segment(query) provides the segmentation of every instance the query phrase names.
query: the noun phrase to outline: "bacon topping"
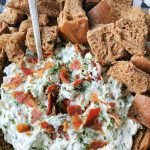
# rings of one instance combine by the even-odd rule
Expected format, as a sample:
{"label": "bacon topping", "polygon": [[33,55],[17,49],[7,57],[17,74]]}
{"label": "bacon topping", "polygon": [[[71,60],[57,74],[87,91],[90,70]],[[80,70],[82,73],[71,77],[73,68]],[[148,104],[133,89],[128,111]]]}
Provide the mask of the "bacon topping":
{"label": "bacon topping", "polygon": [[69,75],[66,68],[64,67],[60,69],[60,73],[59,76],[62,82],[65,83],[69,83]]}
{"label": "bacon topping", "polygon": [[41,116],[42,114],[40,110],[36,107],[34,108],[33,109],[31,115],[31,123],[35,123]]}
{"label": "bacon topping", "polygon": [[76,113],[76,114],[72,116],[72,123],[74,130],[78,131],[80,128],[83,122],[82,121],[79,115]]}
{"label": "bacon topping", "polygon": [[67,111],[70,117],[71,116],[72,116],[76,114],[81,115],[82,113],[82,109],[80,105],[70,105],[67,107]]}
{"label": "bacon topping", "polygon": [[53,96],[51,92],[49,95],[48,93],[48,104],[47,111],[47,115],[50,115],[52,112],[52,98]]}
{"label": "bacon topping", "polygon": [[12,95],[13,95],[13,96],[18,102],[19,103],[23,103],[26,97],[26,94],[22,91],[14,91]]}
{"label": "bacon topping", "polygon": [[29,132],[31,128],[30,127],[30,126],[24,123],[21,123],[16,126],[16,130],[20,133],[22,133]]}
{"label": "bacon topping", "polygon": [[90,109],[89,113],[86,119],[85,126],[87,126],[87,127],[92,125],[99,115],[99,114],[101,110],[100,108],[92,108],[94,109]]}
{"label": "bacon topping", "polygon": [[55,127],[54,129],[53,125],[50,124],[45,121],[41,123],[41,128],[46,129],[48,133],[54,133],[55,131]]}
{"label": "bacon topping", "polygon": [[70,66],[70,69],[73,70],[79,70],[83,67],[82,66],[79,60],[73,60],[73,61]]}
{"label": "bacon topping", "polygon": [[74,81],[73,84],[73,85],[75,88],[79,86],[83,81],[84,80],[78,79]]}
{"label": "bacon topping", "polygon": [[22,67],[20,68],[24,75],[26,76],[30,75],[34,73],[33,69]]}
{"label": "bacon topping", "polygon": [[87,150],[97,150],[98,148],[102,148],[108,144],[108,142],[104,141],[97,140],[93,140],[87,147]]}

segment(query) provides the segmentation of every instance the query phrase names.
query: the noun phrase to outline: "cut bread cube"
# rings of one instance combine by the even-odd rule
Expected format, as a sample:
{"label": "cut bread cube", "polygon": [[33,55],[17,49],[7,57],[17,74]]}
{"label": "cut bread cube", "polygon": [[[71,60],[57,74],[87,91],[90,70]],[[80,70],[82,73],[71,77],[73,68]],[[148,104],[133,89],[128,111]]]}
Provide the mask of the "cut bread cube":
{"label": "cut bread cube", "polygon": [[[60,4],[59,0],[38,0],[38,12],[41,14],[46,14],[51,17],[58,17],[60,10]],[[18,10],[20,12],[25,14],[29,14],[29,9],[28,0],[11,0],[7,5],[7,7]]]}
{"label": "cut bread cube", "polygon": [[0,20],[5,22],[11,25],[15,25],[20,22],[26,18],[26,16],[21,14],[22,13],[18,13],[18,11],[11,9],[7,9],[2,13],[0,15]]}
{"label": "cut bread cube", "polygon": [[130,92],[139,93],[143,93],[150,90],[150,76],[144,72],[135,67],[132,62],[126,61],[119,61],[117,62],[111,67],[110,68],[107,74],[107,75],[111,76],[116,79],[123,83],[127,87]]}
{"label": "cut bread cube", "polygon": [[101,65],[109,64],[116,60],[117,59],[123,56],[124,56],[124,50],[121,44],[122,42],[121,37],[119,32],[117,32],[114,24],[110,24],[106,25],[100,26],[99,27],[89,31],[88,32],[87,36],[88,42],[91,48],[91,50],[96,57],[98,61]]}
{"label": "cut bread cube", "polygon": [[[40,27],[41,38],[42,46],[42,50],[46,52],[47,51],[52,52],[54,48],[56,40],[57,40],[57,27],[55,26],[51,27]],[[26,39],[26,45],[29,50],[35,52],[35,53],[37,52],[35,43],[34,38],[33,29],[31,28],[29,28],[27,32]]]}
{"label": "cut bread cube", "polygon": [[130,8],[132,1],[130,0],[103,0],[101,1],[93,8],[89,11],[88,15],[90,19],[88,20],[90,20],[90,24],[93,26],[99,24],[105,24],[114,23],[121,18],[123,12],[125,12]]}
{"label": "cut bread cube", "polygon": [[130,108],[128,114],[128,116],[141,124],[149,128],[150,130],[150,108],[149,110],[150,106],[150,97],[148,97],[144,95],[137,94],[135,97],[131,107]]}
{"label": "cut bread cube", "polygon": [[81,0],[66,0],[65,3],[64,9],[61,12],[58,19],[58,26],[61,34],[67,39],[73,43],[80,43],[82,44],[87,43],[87,37],[86,37],[88,29],[88,19],[82,7],[82,3]]}
{"label": "cut bread cube", "polygon": [[115,60],[124,56],[125,52],[125,50],[132,55],[134,54],[137,55],[143,55],[146,53],[145,49],[148,30],[146,24],[141,22],[136,22],[126,19],[121,19],[115,23],[108,24],[104,25],[100,25],[89,31],[88,32],[87,36],[88,42],[91,48],[91,50],[101,64],[102,65],[110,64]]}
{"label": "cut bread cube", "polygon": [[7,41],[5,46],[5,50],[8,58],[9,60],[10,61],[15,63],[19,65],[21,65],[23,61],[24,56],[25,44],[25,34],[22,32],[23,33],[19,32],[15,32],[11,34],[10,35],[10,36]]}

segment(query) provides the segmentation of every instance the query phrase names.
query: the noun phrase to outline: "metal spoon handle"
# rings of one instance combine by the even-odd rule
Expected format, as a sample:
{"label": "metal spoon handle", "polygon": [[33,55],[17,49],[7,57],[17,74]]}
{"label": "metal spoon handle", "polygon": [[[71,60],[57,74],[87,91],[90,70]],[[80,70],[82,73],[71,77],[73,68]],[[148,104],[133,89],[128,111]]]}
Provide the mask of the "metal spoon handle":
{"label": "metal spoon handle", "polygon": [[43,60],[42,48],[41,44],[40,31],[39,25],[38,14],[37,4],[37,0],[28,0],[30,11],[32,23],[34,35],[35,42],[38,56],[38,62],[41,63],[39,62]]}

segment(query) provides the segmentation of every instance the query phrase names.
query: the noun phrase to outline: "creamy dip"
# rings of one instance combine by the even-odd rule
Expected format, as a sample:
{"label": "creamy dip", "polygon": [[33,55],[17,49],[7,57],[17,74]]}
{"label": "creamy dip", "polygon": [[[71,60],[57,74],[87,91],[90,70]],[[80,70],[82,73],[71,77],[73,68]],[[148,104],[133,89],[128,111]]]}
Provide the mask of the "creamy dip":
{"label": "creamy dip", "polygon": [[[6,141],[12,144],[15,150],[82,150],[87,149],[88,145],[94,140],[104,141],[108,144],[98,149],[105,150],[130,150],[132,146],[132,138],[136,133],[140,125],[131,120],[127,117],[127,113],[133,101],[133,96],[123,88],[122,84],[112,78],[108,78],[106,75],[105,68],[101,68],[90,53],[86,53],[84,57],[77,51],[75,46],[69,44],[64,48],[58,48],[55,52],[55,56],[48,58],[39,65],[37,64],[33,66],[27,60],[25,66],[36,70],[32,75],[25,76],[19,67],[13,63],[6,67],[4,71],[6,75],[3,80],[1,88],[0,115],[0,128],[4,131]],[[59,86],[59,92],[56,103],[62,104],[64,100],[68,99],[71,100],[70,105],[74,106],[79,105],[82,109],[82,113],[78,115],[81,119],[83,123],[78,130],[75,130],[72,121],[72,116],[68,115],[68,113],[54,113],[47,115],[48,100],[46,90],[44,89],[53,84]],[[33,107],[30,107],[24,103],[19,103],[13,95],[13,91],[22,91],[26,93],[31,93],[37,103],[36,107],[41,114],[39,118],[32,122]],[[100,112],[97,117],[97,121],[101,123],[101,130],[96,130],[90,127],[86,127],[84,123],[91,109],[95,109],[96,108],[100,108]],[[9,80],[16,76],[17,74],[22,78],[22,82],[13,88],[6,85]],[[63,65],[67,69],[69,82],[61,82],[59,74]],[[21,133],[16,129],[17,125],[23,123],[30,126],[30,131]],[[56,134],[49,133],[46,128],[41,128],[41,123],[43,121],[53,126]],[[37,70],[44,68],[44,65],[49,62],[55,64],[50,68],[45,69],[39,77],[39,73]],[[68,124],[67,130],[63,133],[58,132],[59,127],[63,124],[64,120]],[[76,87],[74,84],[77,79],[83,82]],[[82,49],[85,50],[84,46]]]}

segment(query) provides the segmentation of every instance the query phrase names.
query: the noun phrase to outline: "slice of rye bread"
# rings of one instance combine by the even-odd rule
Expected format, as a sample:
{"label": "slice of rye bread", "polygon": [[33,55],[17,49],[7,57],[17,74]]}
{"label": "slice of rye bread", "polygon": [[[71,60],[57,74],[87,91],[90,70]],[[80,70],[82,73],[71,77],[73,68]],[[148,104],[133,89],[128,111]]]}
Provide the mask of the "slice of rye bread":
{"label": "slice of rye bread", "polygon": [[138,94],[137,93],[133,101],[132,105],[129,110],[128,112],[128,116],[132,119],[145,126],[149,128],[150,130],[150,108],[149,110],[150,106],[150,97],[144,95]]}
{"label": "slice of rye bread", "polygon": [[0,20],[5,22],[11,25],[17,25],[15,24],[19,23],[26,18],[26,16],[22,14],[15,10],[11,9],[7,8],[9,9],[7,9],[2,13],[0,15]]}
{"label": "slice of rye bread", "polygon": [[132,0],[103,0],[99,2],[95,7],[90,10],[88,14],[90,23],[93,26],[99,24],[104,24],[113,23],[120,19],[122,15],[122,13],[127,11],[130,7],[132,2]]}
{"label": "slice of rye bread", "polygon": [[9,60],[10,61],[16,63],[17,65],[21,65],[23,61],[24,56],[24,52],[26,48],[25,45],[25,34],[22,32],[15,32],[9,35],[11,36],[8,38],[4,49],[6,53]]}
{"label": "slice of rye bread", "polygon": [[[19,28],[19,32],[23,32],[27,33],[28,28],[31,28],[32,27],[32,23],[31,19],[26,20],[22,21],[22,23],[21,23]],[[40,27],[45,26],[49,24],[49,19],[47,15],[45,14],[39,14],[39,23]]]}
{"label": "slice of rye bread", "polygon": [[126,61],[120,61],[116,62],[112,67],[111,66],[107,73],[108,76],[112,76],[113,78],[117,79],[125,85],[126,85],[126,86],[130,92],[139,93],[143,93],[150,90],[150,76],[144,72],[135,67],[132,62]]}
{"label": "slice of rye bread", "polygon": [[[51,17],[58,17],[58,16],[60,12],[61,1],[60,3],[61,0],[38,0],[38,12],[41,14],[46,14]],[[19,11],[20,13],[29,14],[29,9],[28,0],[11,0],[7,5],[7,7],[14,9]]]}
{"label": "slice of rye bread", "polygon": [[115,60],[121,57],[125,53],[122,51],[126,50],[132,55],[134,54],[139,55],[143,55],[146,53],[145,50],[145,44],[147,37],[148,30],[146,24],[141,22],[137,22],[126,19],[121,19],[115,23],[108,24],[104,25],[101,25],[89,31],[88,32],[87,37],[91,50],[101,64],[104,65],[109,64]]}
{"label": "slice of rye bread", "polygon": [[147,128],[143,127],[143,129],[139,129],[133,140],[133,145],[131,150],[148,150],[148,149],[150,146],[150,130]]}
{"label": "slice of rye bread", "polygon": [[143,71],[149,74],[150,74],[150,57],[142,56],[134,55],[131,59],[132,63],[138,68]]}
{"label": "slice of rye bread", "polygon": [[58,24],[59,30],[62,35],[63,36],[67,39],[73,43],[80,43],[82,44],[87,43],[87,38],[88,24],[88,19],[82,7],[82,1],[80,0],[66,0],[65,3],[64,9],[61,12],[58,19]]}
{"label": "slice of rye bread", "polygon": [[[52,52],[54,48],[56,40],[57,40],[57,27],[55,26],[51,27],[40,27],[40,31],[41,37],[42,47],[43,53],[47,51]],[[26,45],[29,50],[36,53],[37,51],[36,52],[36,47],[34,39],[33,29],[31,28],[29,28],[26,35]]]}

